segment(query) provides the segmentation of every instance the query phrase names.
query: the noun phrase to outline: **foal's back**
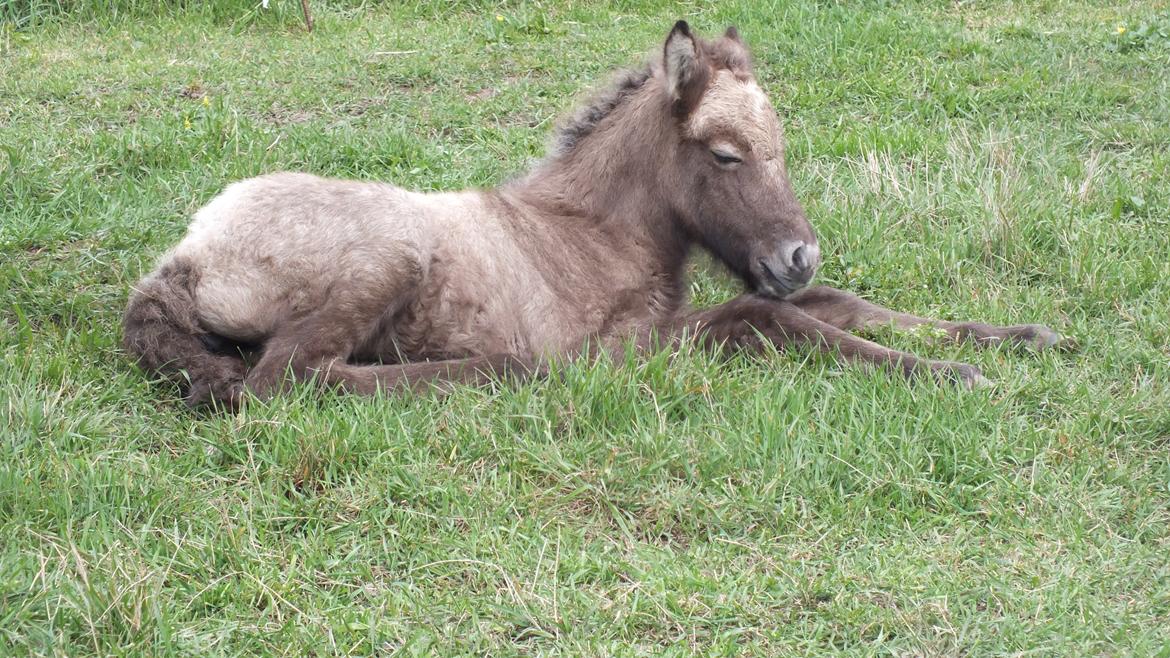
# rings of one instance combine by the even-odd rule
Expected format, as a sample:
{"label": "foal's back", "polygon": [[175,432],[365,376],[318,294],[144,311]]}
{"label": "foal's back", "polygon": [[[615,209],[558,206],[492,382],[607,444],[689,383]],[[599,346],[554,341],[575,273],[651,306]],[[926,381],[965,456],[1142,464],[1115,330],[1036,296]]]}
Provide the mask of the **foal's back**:
{"label": "foal's back", "polygon": [[[235,341],[262,343],[308,314],[331,307],[340,326],[360,318],[374,317],[350,349],[358,359],[395,361],[499,353],[527,354],[562,351],[577,346],[587,334],[600,331],[613,314],[605,304],[623,289],[643,285],[626,258],[619,258],[585,227],[567,227],[495,192],[415,193],[388,184],[326,179],[306,174],[280,173],[251,179],[232,185],[197,213],[184,239],[163,259],[193,264],[200,276],[193,292],[197,317],[205,330]],[[598,270],[607,272],[606,283],[596,284]]]}

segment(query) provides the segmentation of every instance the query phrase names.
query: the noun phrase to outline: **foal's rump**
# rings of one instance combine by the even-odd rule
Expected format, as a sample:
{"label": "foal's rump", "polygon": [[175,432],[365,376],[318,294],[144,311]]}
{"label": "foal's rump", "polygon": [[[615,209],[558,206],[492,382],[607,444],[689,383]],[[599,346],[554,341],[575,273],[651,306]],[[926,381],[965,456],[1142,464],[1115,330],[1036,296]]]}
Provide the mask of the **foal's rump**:
{"label": "foal's rump", "polygon": [[246,368],[235,346],[260,347],[280,328],[354,289],[367,292],[369,304],[392,303],[377,296],[394,294],[387,282],[410,283],[401,272],[418,271],[418,227],[411,224],[410,194],[389,185],[324,179],[306,174],[283,173],[259,177],[231,185],[196,214],[185,236],[134,289],[124,320],[124,345],[144,369],[180,383],[192,405],[214,400],[231,405],[240,395]]}
{"label": "foal's rump", "polygon": [[185,237],[168,256],[183,260],[198,268],[200,276],[193,294],[197,316],[205,329],[236,341],[261,341],[281,324],[319,307],[331,296],[349,288],[382,286],[392,271],[396,277],[418,256],[417,230],[401,221],[408,194],[389,185],[324,179],[306,174],[284,173],[254,178],[232,185],[197,213]]}

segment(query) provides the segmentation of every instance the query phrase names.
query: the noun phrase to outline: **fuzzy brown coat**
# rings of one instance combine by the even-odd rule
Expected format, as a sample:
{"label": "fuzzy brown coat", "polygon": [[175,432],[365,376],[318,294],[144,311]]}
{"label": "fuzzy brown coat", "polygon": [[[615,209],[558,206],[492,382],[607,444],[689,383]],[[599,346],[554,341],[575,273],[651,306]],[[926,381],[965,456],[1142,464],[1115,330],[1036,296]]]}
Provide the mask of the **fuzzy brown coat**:
{"label": "fuzzy brown coat", "polygon": [[[799,342],[830,348],[847,358],[951,376],[969,385],[982,380],[974,366],[926,361],[858,339],[845,330],[876,323],[917,324],[930,321],[881,309],[842,291],[807,287],[821,258],[816,236],[789,184],[781,123],[752,73],[748,51],[733,28],[716,41],[700,40],[680,21],[647,68],[625,73],[561,127],[550,155],[525,177],[494,190],[423,194],[380,183],[333,180],[297,173],[276,173],[233,184],[196,214],[186,235],[135,288],[125,319],[125,345],[144,368],[181,382],[191,403],[237,404],[246,392],[268,396],[290,379],[307,378],[362,393],[447,382],[474,382],[502,374],[530,374],[550,359],[579,356],[585,344],[611,350],[627,339],[698,337],[702,344],[727,349]],[[683,265],[695,245],[710,251],[754,291],[714,310],[692,311],[685,306]],[[1003,328],[973,323],[933,322],[954,336],[1051,346],[1057,334],[1036,325]]]}

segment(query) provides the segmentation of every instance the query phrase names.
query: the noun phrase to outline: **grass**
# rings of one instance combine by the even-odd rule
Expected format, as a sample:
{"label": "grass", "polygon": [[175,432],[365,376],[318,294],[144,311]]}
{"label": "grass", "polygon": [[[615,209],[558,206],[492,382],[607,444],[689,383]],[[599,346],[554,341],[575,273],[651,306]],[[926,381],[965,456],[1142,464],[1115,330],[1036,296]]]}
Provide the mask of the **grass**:
{"label": "grass", "polygon": [[[1163,0],[1106,5],[1049,1],[953,3],[721,2],[717,8],[662,2],[313,3],[317,29],[305,34],[296,2],[276,0],[268,13],[249,3],[0,2],[0,655],[786,655],[1170,655],[1170,177],[1170,9]],[[1048,323],[1080,339],[1079,353],[1031,355],[942,344],[916,334],[878,332],[892,346],[979,365],[998,385],[972,394],[860,371],[802,351],[720,363],[692,353],[668,369],[664,359],[566,369],[544,383],[372,400],[298,393],[230,416],[188,414],[170,389],[148,382],[116,347],[127,288],[181,235],[190,214],[232,179],[288,168],[436,190],[491,185],[523,170],[575,96],[656,46],[680,15],[708,34],[734,22],[756,50],[758,74],[788,126],[790,171],[827,254],[821,278],[898,309],[954,318]],[[693,269],[693,296],[703,305],[731,297],[738,287],[710,265]]]}

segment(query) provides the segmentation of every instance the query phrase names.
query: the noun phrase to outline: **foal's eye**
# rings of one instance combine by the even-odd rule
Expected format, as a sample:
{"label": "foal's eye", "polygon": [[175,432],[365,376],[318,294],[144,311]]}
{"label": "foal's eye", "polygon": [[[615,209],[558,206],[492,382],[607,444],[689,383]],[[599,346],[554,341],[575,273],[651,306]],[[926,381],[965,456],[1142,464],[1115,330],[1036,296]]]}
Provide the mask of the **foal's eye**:
{"label": "foal's eye", "polygon": [[734,154],[719,150],[711,150],[712,154],[720,165],[731,165],[743,162],[741,158]]}

